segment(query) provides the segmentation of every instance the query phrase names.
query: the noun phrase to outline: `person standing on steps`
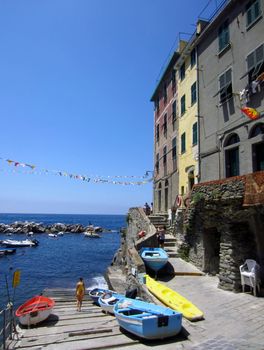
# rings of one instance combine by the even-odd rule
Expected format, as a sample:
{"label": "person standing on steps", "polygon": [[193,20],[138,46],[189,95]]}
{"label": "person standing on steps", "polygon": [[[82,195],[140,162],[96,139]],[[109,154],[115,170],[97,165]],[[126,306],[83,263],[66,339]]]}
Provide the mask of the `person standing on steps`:
{"label": "person standing on steps", "polygon": [[82,303],[85,293],[85,285],[83,279],[84,278],[80,278],[76,285],[76,291],[77,307],[77,311],[81,311]]}
{"label": "person standing on steps", "polygon": [[158,246],[163,249],[164,249],[165,235],[166,231],[166,227],[164,224],[162,227],[161,225],[158,229],[157,235],[158,237]]}

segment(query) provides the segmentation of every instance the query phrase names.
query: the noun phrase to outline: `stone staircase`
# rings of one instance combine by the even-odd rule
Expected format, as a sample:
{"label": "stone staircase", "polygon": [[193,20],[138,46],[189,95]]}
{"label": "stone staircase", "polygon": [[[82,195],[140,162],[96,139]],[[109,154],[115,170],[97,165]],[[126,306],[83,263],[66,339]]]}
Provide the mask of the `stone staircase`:
{"label": "stone staircase", "polygon": [[167,253],[169,257],[169,258],[173,258],[178,257],[177,244],[176,246],[177,241],[175,237],[170,234],[167,233],[165,236],[164,249]]}
{"label": "stone staircase", "polygon": [[159,226],[166,226],[166,230],[167,232],[165,236],[164,250],[168,253],[169,258],[173,258],[178,257],[177,247],[176,244],[177,240],[176,239],[171,233],[171,228],[169,224],[168,217],[166,214],[162,214],[156,215],[153,214],[148,216],[148,217],[153,225],[157,228]]}

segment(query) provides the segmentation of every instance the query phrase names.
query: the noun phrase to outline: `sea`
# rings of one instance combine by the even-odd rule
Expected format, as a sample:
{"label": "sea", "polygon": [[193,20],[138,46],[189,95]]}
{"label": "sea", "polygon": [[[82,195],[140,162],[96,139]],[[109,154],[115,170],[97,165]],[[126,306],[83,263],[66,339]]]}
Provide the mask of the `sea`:
{"label": "sea", "polygon": [[[50,238],[47,233],[34,234],[34,236],[39,242],[38,247],[29,247],[17,248],[16,253],[11,255],[7,255],[0,257],[0,310],[10,301],[17,307],[32,297],[41,293],[46,288],[74,288],[80,277],[84,279],[87,288],[102,287],[107,287],[104,275],[114,256],[120,245],[120,229],[126,226],[126,222],[125,215],[106,215],[34,214],[0,214],[0,223],[10,224],[16,221],[23,221],[42,223],[45,225],[57,223],[90,225],[100,226],[107,231],[100,233],[100,239],[91,239],[86,237],[81,233],[66,233],[58,238]],[[22,234],[14,234],[8,237],[4,234],[0,234],[0,240],[7,239],[22,239],[29,238]],[[13,277],[15,271],[20,271],[20,283],[15,289],[12,285]]]}

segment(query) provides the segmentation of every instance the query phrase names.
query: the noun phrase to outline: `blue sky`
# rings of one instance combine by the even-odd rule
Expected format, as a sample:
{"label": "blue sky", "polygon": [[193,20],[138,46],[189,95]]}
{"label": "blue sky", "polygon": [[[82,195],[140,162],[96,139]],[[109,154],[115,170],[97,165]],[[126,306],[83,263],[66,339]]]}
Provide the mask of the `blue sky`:
{"label": "blue sky", "polygon": [[121,175],[144,175],[147,170],[153,169],[153,108],[150,98],[155,88],[160,71],[177,43],[179,32],[193,33],[198,16],[209,0],[189,0],[183,1],[163,0],[0,0],[0,107],[1,125],[0,158],[37,165],[33,174],[24,173],[22,167],[17,171],[5,161],[0,161],[0,212],[41,213],[125,214],[130,207],[143,206],[146,201],[152,202],[152,183],[139,186],[126,186],[88,182],[47,174],[38,174],[38,169],[56,170],[74,174],[110,176]]}

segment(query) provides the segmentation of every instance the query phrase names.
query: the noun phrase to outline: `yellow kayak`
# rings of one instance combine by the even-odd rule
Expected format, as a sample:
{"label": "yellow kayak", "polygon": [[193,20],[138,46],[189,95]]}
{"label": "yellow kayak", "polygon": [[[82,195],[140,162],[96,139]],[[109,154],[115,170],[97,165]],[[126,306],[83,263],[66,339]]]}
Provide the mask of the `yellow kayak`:
{"label": "yellow kayak", "polygon": [[202,311],[198,309],[195,305],[185,298],[178,293],[164,285],[156,281],[147,275],[145,275],[146,279],[146,285],[149,291],[154,295],[162,302],[166,305],[175,310],[182,313],[185,318],[191,321],[195,321],[203,319],[204,315]]}

